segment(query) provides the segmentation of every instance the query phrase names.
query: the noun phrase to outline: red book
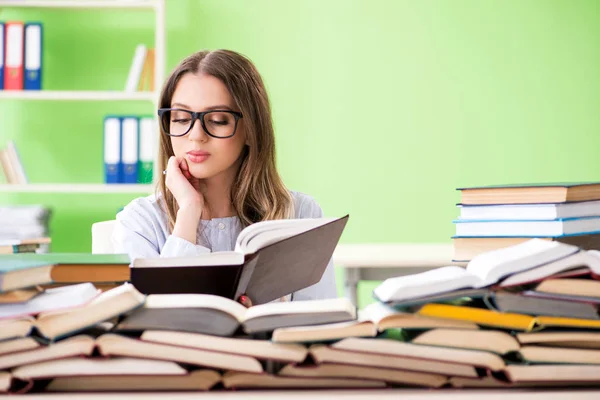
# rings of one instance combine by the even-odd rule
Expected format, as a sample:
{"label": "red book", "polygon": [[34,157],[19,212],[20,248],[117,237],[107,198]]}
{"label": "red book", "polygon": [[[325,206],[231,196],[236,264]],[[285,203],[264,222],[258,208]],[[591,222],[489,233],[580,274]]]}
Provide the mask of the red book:
{"label": "red book", "polygon": [[5,63],[4,90],[23,90],[23,66],[24,44],[24,24],[21,22],[6,22],[5,47]]}

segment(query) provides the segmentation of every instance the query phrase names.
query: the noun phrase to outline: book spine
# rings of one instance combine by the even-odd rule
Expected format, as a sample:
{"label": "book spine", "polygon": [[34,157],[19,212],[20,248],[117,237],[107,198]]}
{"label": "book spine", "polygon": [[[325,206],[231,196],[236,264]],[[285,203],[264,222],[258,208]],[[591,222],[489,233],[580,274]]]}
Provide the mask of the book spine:
{"label": "book spine", "polygon": [[157,124],[154,118],[150,117],[141,117],[139,125],[139,157],[137,182],[144,184],[152,183],[153,179],[154,166],[156,157],[157,131]]}
{"label": "book spine", "polygon": [[138,159],[139,147],[138,143],[139,133],[139,122],[137,117],[125,117],[122,119],[121,130],[121,148],[123,171],[123,178],[122,183],[132,184],[137,182],[138,176]]}
{"label": "book spine", "polygon": [[41,78],[42,56],[42,23],[27,23],[25,26],[25,53],[24,62],[25,66],[24,83],[25,90],[41,90]]}
{"label": "book spine", "polygon": [[0,90],[4,89],[4,67],[5,61],[4,63],[5,45],[5,24],[1,22],[0,23]]}
{"label": "book spine", "polygon": [[121,179],[121,125],[120,118],[111,116],[105,118],[104,123],[104,160],[105,182],[109,184],[119,183]]}
{"label": "book spine", "polygon": [[23,90],[23,61],[24,39],[24,24],[21,22],[6,22],[5,57],[5,63],[4,86],[4,90]]}

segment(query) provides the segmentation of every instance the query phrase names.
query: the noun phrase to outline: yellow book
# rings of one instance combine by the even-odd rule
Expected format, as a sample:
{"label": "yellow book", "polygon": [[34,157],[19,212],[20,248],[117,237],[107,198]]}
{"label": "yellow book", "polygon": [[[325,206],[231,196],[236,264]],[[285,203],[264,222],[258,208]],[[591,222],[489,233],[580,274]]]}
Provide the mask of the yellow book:
{"label": "yellow book", "polygon": [[426,304],[416,314],[430,317],[443,318],[454,320],[469,321],[481,325],[513,330],[528,331],[540,330],[546,327],[571,327],[596,329],[600,329],[600,320],[591,320],[572,318],[545,316],[532,317],[532,316],[514,313],[503,313],[490,310],[459,306],[455,306],[443,304]]}
{"label": "yellow book", "polygon": [[482,325],[514,330],[529,331],[533,330],[536,325],[536,321],[535,317],[513,313],[504,313],[483,309],[460,306],[456,306],[441,304],[427,304],[418,311],[418,315],[456,320],[469,321]]}

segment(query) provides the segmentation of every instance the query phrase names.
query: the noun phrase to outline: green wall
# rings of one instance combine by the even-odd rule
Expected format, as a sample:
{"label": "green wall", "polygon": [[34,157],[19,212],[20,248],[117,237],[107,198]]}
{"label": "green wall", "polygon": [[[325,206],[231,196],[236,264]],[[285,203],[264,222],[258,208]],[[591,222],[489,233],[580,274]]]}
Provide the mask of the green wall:
{"label": "green wall", "polygon": [[[351,214],[342,242],[447,242],[452,234],[459,186],[510,182],[600,180],[600,112],[600,2],[593,0],[420,0],[325,0],[283,1],[267,0],[167,0],[167,70],[188,54],[200,49],[230,48],[248,55],[262,72],[271,96],[276,127],[279,168],[288,187],[316,196],[327,215]],[[153,44],[151,12],[104,12],[9,10],[0,13],[0,19],[40,20],[45,23],[44,86],[48,89],[122,89],[136,43]],[[102,117],[109,113],[152,113],[149,103],[64,103],[1,101],[0,106],[0,141],[15,139],[32,182],[102,182]],[[95,221],[113,218],[116,210],[135,196],[121,195],[0,195],[2,202],[46,203],[53,207],[52,235],[54,251],[90,251],[89,226]],[[361,294],[364,302],[372,285],[366,284]]]}

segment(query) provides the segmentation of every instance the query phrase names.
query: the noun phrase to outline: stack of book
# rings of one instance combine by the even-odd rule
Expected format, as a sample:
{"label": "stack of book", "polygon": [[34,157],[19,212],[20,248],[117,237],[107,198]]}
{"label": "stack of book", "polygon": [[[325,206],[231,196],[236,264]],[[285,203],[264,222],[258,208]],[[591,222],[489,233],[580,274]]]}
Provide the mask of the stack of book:
{"label": "stack of book", "polygon": [[460,216],[455,222],[456,234],[453,238],[455,254],[453,259],[458,262],[467,262],[477,255],[488,251],[522,243],[532,238],[540,238],[550,241],[558,241],[575,245],[585,249],[593,249],[600,250],[600,183],[585,183],[527,184],[496,186],[461,188]]}
{"label": "stack of book", "polygon": [[379,388],[398,386],[437,388],[449,387],[592,386],[600,384],[600,320],[596,309],[600,301],[599,282],[593,279],[600,271],[600,253],[561,243],[536,240],[477,256],[466,268],[446,267],[416,275],[388,279],[373,291],[379,301],[358,312],[346,298],[290,302],[277,301],[246,308],[226,297],[207,294],[142,294],[130,283],[100,293],[89,283],[48,290],[19,305],[0,306],[0,386],[0,390],[13,392],[34,391],[65,391],[209,390],[279,388]]}
{"label": "stack of book", "polygon": [[405,331],[403,339],[410,343],[389,342],[386,352],[436,363],[450,368],[450,385],[462,387],[483,387],[600,385],[600,318],[598,312],[600,300],[600,251],[583,249],[560,242],[532,239],[524,243],[485,253],[475,257],[468,265],[466,269],[454,266],[444,267],[415,275],[388,279],[375,289],[374,293],[381,303],[376,306],[404,311],[407,318],[439,321],[435,330],[427,322],[413,327],[422,329]]}
{"label": "stack of book", "polygon": [[15,205],[0,207],[0,220],[3,222],[0,225],[0,244],[18,246],[11,251],[3,251],[0,253],[11,253],[15,252],[32,251],[31,246],[26,246],[22,247],[19,245],[39,245],[33,250],[39,252],[48,252],[50,245],[50,239],[49,225],[51,214],[51,209],[41,205]]}
{"label": "stack of book", "polygon": [[[77,253],[42,253],[22,252],[18,254],[0,254],[0,277],[5,276],[4,280],[12,274],[18,285],[15,289],[37,286],[43,289],[53,288],[81,283],[92,283],[98,288],[104,290],[115,288],[130,280],[130,257],[125,254],[99,254]],[[0,291],[2,286],[0,281]]]}

